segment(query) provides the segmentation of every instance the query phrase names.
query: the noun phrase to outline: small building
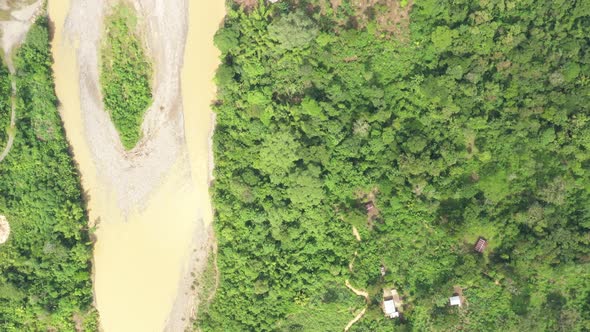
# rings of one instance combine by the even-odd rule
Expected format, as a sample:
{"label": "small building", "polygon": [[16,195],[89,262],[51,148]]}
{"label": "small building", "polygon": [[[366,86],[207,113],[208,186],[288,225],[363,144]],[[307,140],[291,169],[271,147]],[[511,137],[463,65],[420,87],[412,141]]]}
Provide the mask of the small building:
{"label": "small building", "polygon": [[390,318],[395,318],[399,317],[399,313],[396,309],[395,304],[393,298],[387,298],[389,299],[384,299],[383,304],[383,308],[384,314]]}
{"label": "small building", "polygon": [[450,305],[453,306],[461,306],[462,304],[461,298],[458,294],[454,294],[449,300],[450,300]]}
{"label": "small building", "polygon": [[390,318],[396,318],[400,316],[400,312],[402,308],[402,304],[399,295],[395,289],[389,290],[384,290],[382,307],[385,315]]}
{"label": "small building", "polygon": [[488,243],[484,238],[480,237],[479,237],[474,247],[475,251],[482,253],[484,252],[488,244]]}
{"label": "small building", "polygon": [[375,207],[374,203],[373,202],[369,202],[365,204],[365,207],[368,213],[372,211]]}

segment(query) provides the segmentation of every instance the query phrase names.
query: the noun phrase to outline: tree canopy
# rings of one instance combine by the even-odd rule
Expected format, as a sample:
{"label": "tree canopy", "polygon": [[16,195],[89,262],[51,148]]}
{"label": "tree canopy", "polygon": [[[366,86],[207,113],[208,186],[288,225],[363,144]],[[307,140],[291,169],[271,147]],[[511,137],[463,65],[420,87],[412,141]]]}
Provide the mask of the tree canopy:
{"label": "tree canopy", "polygon": [[[10,220],[11,233],[8,241],[0,246],[0,331],[75,331],[76,322],[85,331],[97,331],[97,314],[92,308],[92,290],[90,270],[91,245],[78,174],[69,153],[69,149],[58,112],[51,67],[48,22],[46,17],[41,17],[31,28],[24,43],[17,52],[15,58],[17,95],[17,130],[13,147],[8,155],[0,164],[0,213]],[[10,80],[8,72],[2,63],[0,81]],[[10,99],[10,89],[0,89],[0,99]],[[3,118],[7,113],[0,113]]]}
{"label": "tree canopy", "polygon": [[[370,293],[367,313],[349,331],[461,330],[584,331],[590,329],[590,143],[590,52],[590,3],[581,1],[445,1],[425,0],[410,2],[378,1],[371,8],[367,2],[308,0],[259,5],[246,11],[230,3],[227,18],[214,39],[222,52],[222,64],[217,72],[218,98],[215,104],[218,121],[214,139],[216,165],[214,191],[215,225],[219,246],[220,286],[213,302],[201,313],[198,325],[205,331],[340,331],[366,304],[344,287],[345,281]],[[404,302],[402,319],[386,319],[379,308],[383,288],[397,288]],[[409,24],[387,29],[384,15],[409,12]],[[467,304],[459,308],[448,306],[455,286],[461,288]],[[483,255],[472,250],[478,237],[487,238],[489,245]],[[371,200],[376,208],[368,215],[364,205]],[[357,228],[361,241],[356,240],[351,227]]]}

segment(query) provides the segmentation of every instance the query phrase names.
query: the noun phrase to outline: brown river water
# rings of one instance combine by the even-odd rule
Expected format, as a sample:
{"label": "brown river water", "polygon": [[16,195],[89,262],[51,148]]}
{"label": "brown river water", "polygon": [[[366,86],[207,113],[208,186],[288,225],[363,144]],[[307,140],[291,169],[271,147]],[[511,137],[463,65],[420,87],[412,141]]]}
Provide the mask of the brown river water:
{"label": "brown river water", "polygon": [[[190,0],[189,23],[184,65],[181,73],[187,150],[190,158],[191,176],[187,176],[179,162],[164,176],[161,185],[152,192],[148,201],[141,209],[136,209],[126,216],[120,211],[114,191],[106,181],[100,177],[84,132],[84,119],[81,111],[79,76],[75,46],[63,40],[63,26],[70,7],[70,0],[49,0],[48,10],[55,27],[53,46],[56,91],[61,104],[60,110],[66,131],[82,176],[82,184],[89,197],[88,208],[91,223],[97,222],[93,267],[95,303],[101,317],[101,325],[104,331],[163,331],[185,278],[195,244],[194,237],[196,227],[210,227],[212,216],[208,187],[210,158],[209,151],[209,141],[212,125],[210,103],[215,94],[215,87],[212,81],[219,54],[213,43],[213,36],[225,14],[223,0],[198,1]],[[203,223],[194,222],[197,209]]]}

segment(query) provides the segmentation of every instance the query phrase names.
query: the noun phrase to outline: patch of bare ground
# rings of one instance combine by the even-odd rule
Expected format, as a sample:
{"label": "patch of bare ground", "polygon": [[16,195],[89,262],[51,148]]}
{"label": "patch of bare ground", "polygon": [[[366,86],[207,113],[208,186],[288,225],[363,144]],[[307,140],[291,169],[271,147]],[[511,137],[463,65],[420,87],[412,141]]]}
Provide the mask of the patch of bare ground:
{"label": "patch of bare ground", "polygon": [[[390,35],[403,42],[409,41],[409,32],[410,14],[414,1],[410,0],[352,0],[351,5],[356,15],[347,17],[346,21],[340,21],[338,25],[362,29],[371,22],[375,22],[378,32]],[[325,13],[328,7],[332,9],[335,18],[338,16],[338,12],[342,4],[342,0],[323,0],[319,5],[321,13]]]}
{"label": "patch of bare ground", "polygon": [[342,0],[331,0],[329,1],[331,6],[333,10],[335,10],[342,4]]}
{"label": "patch of bare ground", "polygon": [[245,10],[248,11],[252,9],[258,5],[258,0],[235,0],[235,3]]}
{"label": "patch of bare ground", "polygon": [[74,313],[72,320],[74,321],[75,325],[75,331],[78,332],[82,332],[84,328],[84,320],[82,316],[78,313]]}
{"label": "patch of bare ground", "polygon": [[0,0],[0,29],[2,32],[2,50],[5,56],[8,65],[11,66],[11,54],[22,42],[26,36],[27,32],[39,13],[43,10],[43,0],[30,1],[30,0],[18,2],[4,0]]}

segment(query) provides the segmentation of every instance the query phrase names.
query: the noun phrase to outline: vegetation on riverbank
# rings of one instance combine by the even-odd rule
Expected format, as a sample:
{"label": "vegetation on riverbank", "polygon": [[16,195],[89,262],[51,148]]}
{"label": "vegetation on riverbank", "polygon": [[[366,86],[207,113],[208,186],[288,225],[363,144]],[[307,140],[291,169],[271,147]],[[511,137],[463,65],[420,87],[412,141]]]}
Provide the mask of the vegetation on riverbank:
{"label": "vegetation on riverbank", "polygon": [[3,149],[7,142],[10,128],[11,110],[11,93],[12,95],[10,76],[8,69],[4,63],[1,63],[0,66],[0,151]]}
{"label": "vegetation on riverbank", "polygon": [[[356,287],[369,290],[371,302],[367,313],[350,331],[437,330],[495,331],[500,330],[545,331],[581,331],[590,329],[590,137],[590,23],[590,3],[539,1],[418,1],[413,6],[405,27],[402,15],[390,22],[398,26],[388,29],[381,17],[395,18],[397,1],[378,1],[388,6],[357,8],[350,2],[307,1],[282,1],[275,5],[252,4],[246,12],[233,5],[215,39],[224,60],[217,73],[218,97],[215,107],[218,115],[214,143],[216,165],[214,193],[221,284],[209,309],[200,315],[199,327],[205,331],[339,331],[361,306],[343,286],[347,278]],[[385,319],[379,306],[383,287],[396,287],[405,304],[403,319]],[[448,304],[454,286],[461,286],[468,304],[459,309]],[[483,256],[472,249],[479,235],[487,238],[490,244]],[[363,204],[374,194],[375,218],[369,220]],[[363,240],[356,242],[350,228],[355,225]],[[356,250],[358,254],[351,269],[347,266]]]}
{"label": "vegetation on riverbank", "polygon": [[[8,242],[0,246],[0,331],[72,331],[78,328],[88,331],[97,331],[97,314],[92,308],[92,290],[90,268],[91,244],[80,184],[64,133],[58,111],[51,68],[52,61],[49,44],[48,20],[43,16],[32,26],[24,43],[17,52],[15,59],[17,91],[17,132],[12,150],[0,165],[0,213],[6,216],[10,222],[11,232]],[[0,90],[2,100],[9,98],[10,89]],[[5,69],[1,74],[8,75]]]}
{"label": "vegetation on riverbank", "polygon": [[109,113],[114,124],[120,136],[121,141],[125,149],[131,149],[141,140],[141,125],[143,121],[143,115],[150,105],[152,100],[151,82],[152,66],[146,54],[137,29],[137,18],[132,7],[122,3],[114,7],[112,13],[106,17],[106,30],[101,51],[101,73],[100,80],[102,89],[104,106]]}

